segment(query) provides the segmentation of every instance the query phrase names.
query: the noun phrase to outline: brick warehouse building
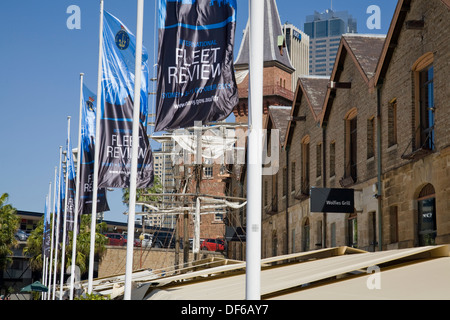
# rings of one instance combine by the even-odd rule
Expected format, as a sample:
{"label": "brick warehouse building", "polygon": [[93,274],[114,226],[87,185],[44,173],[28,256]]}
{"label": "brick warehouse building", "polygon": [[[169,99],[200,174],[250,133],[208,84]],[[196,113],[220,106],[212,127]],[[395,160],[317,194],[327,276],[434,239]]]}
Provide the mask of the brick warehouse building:
{"label": "brick warehouse building", "polygon": [[[262,204],[263,216],[262,245],[262,257],[332,246],[347,245],[372,251],[435,244],[448,243],[450,238],[450,143],[449,127],[450,113],[447,107],[450,91],[445,80],[450,74],[449,36],[447,32],[450,22],[449,4],[445,1],[399,0],[387,35],[346,35],[342,37],[332,76],[316,88],[307,85],[308,77],[300,77],[292,104],[280,101],[279,106],[292,106],[290,120],[286,122],[285,142],[281,144],[279,168],[275,177],[263,177]],[[355,212],[346,214],[326,213],[310,213],[307,186],[312,187],[350,188],[355,190]],[[245,209],[235,213],[230,221],[245,225]],[[240,168],[241,195],[245,195],[245,168]],[[230,257],[242,259],[246,250],[233,250]],[[245,116],[242,99],[234,114]],[[283,122],[264,119],[266,124],[279,127]],[[271,81],[272,77],[266,77],[267,67],[265,63],[264,83]],[[278,199],[277,211],[272,209],[274,196]],[[263,106],[266,115],[271,113],[269,104]]]}

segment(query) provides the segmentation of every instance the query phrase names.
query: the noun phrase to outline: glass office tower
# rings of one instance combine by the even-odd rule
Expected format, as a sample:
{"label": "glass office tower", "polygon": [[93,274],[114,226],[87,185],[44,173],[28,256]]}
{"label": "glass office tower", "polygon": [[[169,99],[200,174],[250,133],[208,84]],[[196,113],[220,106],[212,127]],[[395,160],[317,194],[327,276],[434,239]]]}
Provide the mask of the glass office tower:
{"label": "glass office tower", "polygon": [[322,13],[315,11],[315,14],[306,16],[306,21],[304,25],[304,32],[310,37],[309,73],[312,75],[330,75],[332,71],[340,40],[341,35],[347,33],[357,33],[357,21],[346,11],[334,11],[329,9]]}

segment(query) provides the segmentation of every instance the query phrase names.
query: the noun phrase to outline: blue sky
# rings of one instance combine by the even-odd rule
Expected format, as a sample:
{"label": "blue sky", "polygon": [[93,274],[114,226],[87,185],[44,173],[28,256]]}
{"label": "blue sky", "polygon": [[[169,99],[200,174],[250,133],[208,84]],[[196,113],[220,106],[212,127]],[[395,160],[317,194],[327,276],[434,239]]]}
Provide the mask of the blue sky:
{"label": "blue sky", "polygon": [[[50,181],[53,189],[54,169],[59,159],[59,146],[63,146],[67,137],[67,117],[71,116],[71,137],[73,146],[77,144],[78,126],[80,72],[85,73],[84,82],[92,91],[96,92],[98,51],[99,1],[91,0],[1,0],[0,5],[0,20],[3,26],[0,48],[0,194],[9,193],[9,203],[19,210],[42,212]],[[316,11],[323,12],[332,5],[335,11],[346,10],[358,21],[358,33],[386,34],[397,2],[392,0],[278,0],[277,4],[282,23],[288,21],[303,30],[304,19]],[[104,8],[117,17],[135,34],[137,0],[104,0]],[[154,66],[154,59],[157,55],[157,44],[154,40],[155,0],[146,0],[144,16],[144,45],[149,52],[150,66]],[[107,194],[111,211],[104,214],[107,220],[126,222],[126,216],[122,213],[127,209],[121,202],[121,188]],[[248,17],[248,0],[237,0],[238,6],[235,51],[236,56]],[[367,29],[366,22],[371,15],[365,12],[370,5],[378,5],[381,11],[381,29]],[[81,29],[68,29],[67,20],[72,16],[66,10],[71,4],[80,7]],[[155,76],[156,70],[150,72],[151,77]],[[154,104],[149,100],[150,108]]]}

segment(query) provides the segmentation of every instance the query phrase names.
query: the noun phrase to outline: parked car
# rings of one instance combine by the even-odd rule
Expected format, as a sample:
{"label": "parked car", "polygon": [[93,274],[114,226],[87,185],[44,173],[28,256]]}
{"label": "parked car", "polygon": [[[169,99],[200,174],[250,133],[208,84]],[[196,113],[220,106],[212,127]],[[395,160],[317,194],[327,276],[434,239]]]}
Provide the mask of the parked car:
{"label": "parked car", "polygon": [[209,238],[203,240],[200,245],[200,249],[204,250],[213,251],[224,251],[225,249],[225,241],[222,239],[215,239]]}
{"label": "parked car", "polygon": [[161,232],[155,232],[153,235],[152,243],[152,247],[157,248],[175,248],[175,239],[173,234],[169,232],[163,232],[159,231]]}
{"label": "parked car", "polygon": [[121,234],[117,233],[105,233],[107,234],[103,234],[108,238],[109,238],[108,245],[117,246],[124,246],[127,244],[127,240],[125,236]]}
{"label": "parked car", "polygon": [[15,235],[14,235],[17,240],[22,241],[26,241],[28,238],[29,236],[30,235],[23,230],[19,229],[15,232]]}
{"label": "parked car", "polygon": [[[134,247],[141,247],[141,241],[137,238],[135,236],[134,241]],[[127,241],[127,234],[124,235],[124,236]]]}
{"label": "parked car", "polygon": [[142,247],[151,247],[153,238],[153,234],[146,233],[142,233],[140,238],[142,238],[141,243]]}

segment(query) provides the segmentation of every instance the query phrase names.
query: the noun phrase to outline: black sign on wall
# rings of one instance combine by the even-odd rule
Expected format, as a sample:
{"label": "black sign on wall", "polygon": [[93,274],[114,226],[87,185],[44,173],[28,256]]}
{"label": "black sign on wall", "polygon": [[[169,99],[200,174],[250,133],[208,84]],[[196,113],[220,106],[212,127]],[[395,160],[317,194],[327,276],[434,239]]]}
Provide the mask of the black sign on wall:
{"label": "black sign on wall", "polygon": [[334,188],[311,188],[310,203],[310,211],[313,212],[348,213],[354,213],[354,189]]}

